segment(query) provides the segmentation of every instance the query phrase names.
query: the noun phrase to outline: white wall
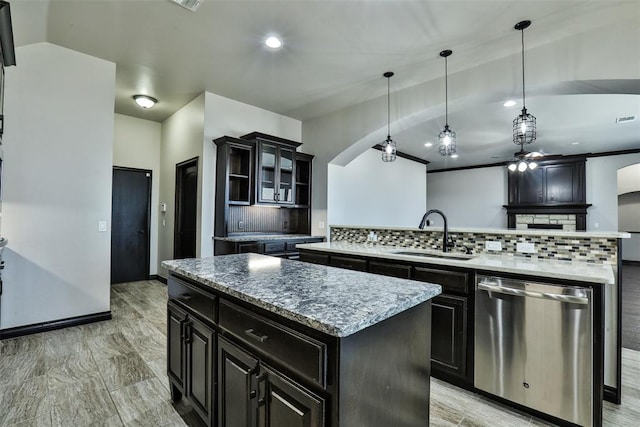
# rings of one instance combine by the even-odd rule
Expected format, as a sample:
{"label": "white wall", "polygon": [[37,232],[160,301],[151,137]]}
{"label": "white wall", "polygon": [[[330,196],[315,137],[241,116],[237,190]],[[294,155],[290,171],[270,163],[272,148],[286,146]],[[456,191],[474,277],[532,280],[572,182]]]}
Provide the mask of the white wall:
{"label": "white wall", "polygon": [[2,234],[10,240],[3,254],[6,265],[3,275],[3,289],[0,324],[2,329],[109,311],[110,297],[110,232],[98,232],[98,221],[110,221],[115,87],[115,64],[47,43],[40,43],[16,48],[17,66],[6,69],[5,116],[3,179]]}
{"label": "white wall", "polygon": [[[161,213],[158,224],[158,262],[173,258],[176,164],[199,156],[198,169],[198,186],[197,245],[196,255],[200,257],[200,234],[202,182],[204,116],[205,96],[201,94],[162,123],[160,166],[160,189],[159,202],[168,204],[166,213]],[[166,278],[166,270],[159,265],[157,273]]]}
{"label": "white wall", "polygon": [[505,167],[490,167],[483,168],[427,174],[427,209],[441,209],[447,216],[449,227],[480,227],[507,228],[507,216],[503,205],[507,203],[507,171]]}
{"label": "white wall", "polygon": [[587,220],[587,229],[593,231],[618,231],[618,206],[617,173],[618,169],[640,162],[640,153],[589,158],[586,163],[586,190],[587,202],[594,205],[588,209]]}
{"label": "white wall", "polygon": [[114,131],[113,166],[152,170],[150,242],[150,257],[149,274],[153,275],[157,274],[158,262],[158,224],[159,210],[160,162],[161,123],[119,114],[115,114]]}
{"label": "white wall", "polygon": [[382,163],[380,150],[369,149],[345,166],[328,165],[328,191],[327,218],[328,224],[339,225],[376,225],[410,227],[417,227],[426,209],[427,184],[426,165],[398,157],[394,163]]}
{"label": "white wall", "polygon": [[618,194],[623,194],[633,192],[640,192],[640,163],[624,167],[618,170]]}

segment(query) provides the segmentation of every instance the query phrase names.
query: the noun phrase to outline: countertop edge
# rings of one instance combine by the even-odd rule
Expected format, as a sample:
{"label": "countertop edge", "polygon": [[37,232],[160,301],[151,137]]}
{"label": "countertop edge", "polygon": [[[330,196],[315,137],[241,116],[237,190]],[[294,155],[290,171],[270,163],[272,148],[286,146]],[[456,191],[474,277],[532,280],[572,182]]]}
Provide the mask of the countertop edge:
{"label": "countertop edge", "polygon": [[[485,265],[473,263],[473,259],[483,259],[491,261],[491,257],[481,255],[464,261],[451,259],[435,258],[427,259],[417,256],[411,256],[388,253],[373,253],[365,251],[361,251],[356,248],[337,248],[325,247],[331,242],[324,242],[320,243],[310,243],[298,245],[298,249],[306,249],[330,253],[338,253],[346,255],[356,255],[405,261],[422,264],[438,265],[442,265],[472,269],[480,271],[500,272],[504,273],[519,274],[529,276],[555,278],[566,280],[573,280],[590,283],[607,285],[611,285],[615,284],[615,279],[612,268],[609,264],[597,264],[579,263],[592,268],[599,265],[604,269],[608,266],[609,277],[596,277],[585,275],[575,274],[571,274],[555,270],[553,272],[535,271],[529,269],[495,265]],[[528,263],[533,264],[546,262],[543,260],[523,260],[523,264]],[[389,251],[396,250],[405,250],[408,248],[392,247],[388,247]]]}

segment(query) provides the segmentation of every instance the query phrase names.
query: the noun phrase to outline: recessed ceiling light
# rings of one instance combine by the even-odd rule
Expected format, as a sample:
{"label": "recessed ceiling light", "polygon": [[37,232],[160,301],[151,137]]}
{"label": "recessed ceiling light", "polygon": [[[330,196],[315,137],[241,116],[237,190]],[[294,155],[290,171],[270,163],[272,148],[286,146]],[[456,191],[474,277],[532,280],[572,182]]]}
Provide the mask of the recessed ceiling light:
{"label": "recessed ceiling light", "polygon": [[146,95],[134,95],[133,98],[139,107],[146,109],[153,107],[158,101],[154,98]]}
{"label": "recessed ceiling light", "polygon": [[423,145],[426,147],[432,147],[433,145],[433,143],[429,142],[428,142]]}
{"label": "recessed ceiling light", "polygon": [[450,157],[456,159],[454,158],[458,158],[458,154],[452,154]]}
{"label": "recessed ceiling light", "polygon": [[197,11],[196,10],[200,5],[200,0],[171,0],[175,3],[193,12]]}
{"label": "recessed ceiling light", "polygon": [[506,107],[511,107],[516,105],[516,101],[512,100],[507,100],[509,101],[504,102],[503,106]]}
{"label": "recessed ceiling light", "polygon": [[581,143],[579,142],[575,141],[577,142],[572,142],[571,145],[578,145]]}
{"label": "recessed ceiling light", "polygon": [[269,36],[264,42],[266,46],[272,49],[277,49],[281,47],[283,43],[282,44],[282,40],[279,37],[275,36]]}

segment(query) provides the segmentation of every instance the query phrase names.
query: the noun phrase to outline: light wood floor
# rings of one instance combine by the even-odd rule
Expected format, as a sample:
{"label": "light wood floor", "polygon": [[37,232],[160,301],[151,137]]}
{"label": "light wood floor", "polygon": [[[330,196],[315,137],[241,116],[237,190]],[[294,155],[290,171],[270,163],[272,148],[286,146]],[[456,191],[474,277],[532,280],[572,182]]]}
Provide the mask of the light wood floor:
{"label": "light wood floor", "polygon": [[623,347],[635,350],[640,351],[640,266],[632,265],[623,265],[622,270],[622,343]]}
{"label": "light wood floor", "polygon": [[[174,404],[170,401],[166,368],[166,287],[158,281],[120,284],[112,287],[112,308],[113,320],[8,340],[0,341],[0,425],[5,426],[178,426],[199,426],[203,425],[189,407],[182,403]],[[433,379],[431,394],[431,426],[535,426],[548,424],[490,401],[480,396]],[[623,349],[623,404],[619,406],[605,403],[605,426],[640,426],[640,352]]]}

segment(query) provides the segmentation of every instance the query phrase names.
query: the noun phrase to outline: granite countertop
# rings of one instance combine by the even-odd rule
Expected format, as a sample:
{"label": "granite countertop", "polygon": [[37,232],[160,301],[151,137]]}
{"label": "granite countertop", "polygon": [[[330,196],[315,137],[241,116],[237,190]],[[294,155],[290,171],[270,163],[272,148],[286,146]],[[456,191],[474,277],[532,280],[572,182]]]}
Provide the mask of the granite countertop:
{"label": "granite countertop", "polygon": [[249,253],[202,258],[162,261],[163,267],[214,289],[330,335],[341,337],[348,336],[428,300],[441,293],[441,285],[389,277]]}
{"label": "granite countertop", "polygon": [[[319,243],[310,243],[297,245],[298,249],[307,249],[325,252],[352,255],[372,256],[386,259],[407,261],[415,263],[435,264],[469,268],[494,273],[500,272],[578,281],[600,284],[616,284],[612,266],[607,264],[597,264],[582,262],[547,260],[538,260],[513,256],[495,255],[485,255],[471,256],[467,259],[439,258],[434,258],[412,255],[404,255],[396,253],[408,251],[443,256],[443,252],[390,246],[357,244],[341,242],[323,242]],[[456,253],[450,255],[466,257],[462,254]]]}
{"label": "granite countertop", "polygon": [[222,237],[216,237],[218,236],[211,237],[215,240],[237,242],[255,241],[270,240],[293,240],[297,239],[320,238],[325,238],[325,236],[314,235],[292,234],[248,234],[246,235],[241,235]]}
{"label": "granite countertop", "polygon": [[[575,231],[549,230],[537,229],[539,230],[524,229],[486,228],[448,227],[448,233],[473,233],[484,234],[521,235],[544,236],[574,237],[585,238],[631,238],[630,234],[626,232],[610,231]],[[344,228],[380,230],[414,231],[418,232],[441,231],[444,229],[440,226],[430,226],[426,227],[422,230],[417,227],[400,227],[378,226],[344,225],[330,225],[330,228]]]}

